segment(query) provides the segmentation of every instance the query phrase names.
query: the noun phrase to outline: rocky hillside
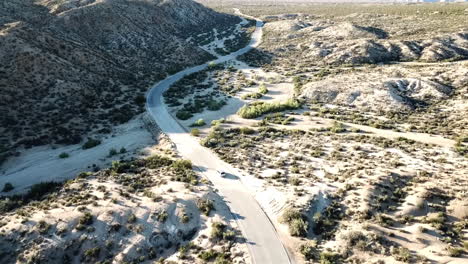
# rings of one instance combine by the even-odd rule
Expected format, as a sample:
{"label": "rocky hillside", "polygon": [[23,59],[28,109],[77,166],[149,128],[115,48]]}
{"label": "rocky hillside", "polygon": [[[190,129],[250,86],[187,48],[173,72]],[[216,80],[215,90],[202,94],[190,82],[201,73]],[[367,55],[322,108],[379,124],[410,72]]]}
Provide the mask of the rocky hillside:
{"label": "rocky hillside", "polygon": [[213,56],[192,44],[188,44],[185,39],[217,26],[236,25],[240,20],[236,17],[218,13],[190,0],[13,0],[0,2],[0,68],[0,96],[2,103],[0,107],[0,151],[11,151],[22,145],[27,147],[52,143],[78,143],[90,132],[108,132],[113,124],[125,122],[144,109],[144,93],[151,84],[171,73],[185,67],[209,60]]}

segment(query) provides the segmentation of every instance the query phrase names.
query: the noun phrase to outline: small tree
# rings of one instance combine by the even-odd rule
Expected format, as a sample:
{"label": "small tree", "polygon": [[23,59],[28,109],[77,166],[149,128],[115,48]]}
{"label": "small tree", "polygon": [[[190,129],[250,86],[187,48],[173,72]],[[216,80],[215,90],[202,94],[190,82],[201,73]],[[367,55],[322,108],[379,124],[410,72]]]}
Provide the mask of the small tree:
{"label": "small tree", "polygon": [[8,192],[14,189],[13,185],[11,183],[7,182],[6,184],[5,182],[2,192]]}

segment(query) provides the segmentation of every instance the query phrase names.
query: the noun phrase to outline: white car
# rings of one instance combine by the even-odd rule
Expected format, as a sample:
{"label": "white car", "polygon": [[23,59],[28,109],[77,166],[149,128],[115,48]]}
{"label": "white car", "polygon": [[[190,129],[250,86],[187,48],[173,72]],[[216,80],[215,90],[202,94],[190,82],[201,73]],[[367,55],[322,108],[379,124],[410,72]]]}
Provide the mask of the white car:
{"label": "white car", "polygon": [[227,172],[222,171],[218,171],[219,176],[224,178],[224,176],[225,178],[227,174],[225,173]]}

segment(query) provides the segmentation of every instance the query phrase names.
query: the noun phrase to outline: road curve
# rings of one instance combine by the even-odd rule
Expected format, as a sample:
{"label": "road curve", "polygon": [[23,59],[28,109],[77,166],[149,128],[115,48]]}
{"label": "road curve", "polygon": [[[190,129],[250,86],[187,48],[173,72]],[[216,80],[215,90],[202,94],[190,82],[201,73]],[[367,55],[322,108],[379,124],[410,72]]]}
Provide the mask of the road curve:
{"label": "road curve", "polygon": [[[162,100],[162,93],[174,83],[186,75],[205,69],[209,63],[197,66],[192,67],[172,75],[161,81],[151,88],[147,95],[147,110],[163,132],[172,140],[181,156],[190,160],[200,171],[205,176],[212,182],[229,207],[247,241],[253,263],[263,264],[264,263],[281,264],[292,263],[272,223],[255,199],[250,193],[244,184],[239,180],[224,178],[218,176],[216,171],[224,171],[242,178],[238,171],[222,160],[210,150],[201,146],[198,141],[185,131],[171,115]],[[213,62],[220,63],[233,59],[259,45],[261,41],[263,21],[256,20],[256,29],[248,46],[228,55],[220,57]],[[237,9],[236,13],[240,13]]]}

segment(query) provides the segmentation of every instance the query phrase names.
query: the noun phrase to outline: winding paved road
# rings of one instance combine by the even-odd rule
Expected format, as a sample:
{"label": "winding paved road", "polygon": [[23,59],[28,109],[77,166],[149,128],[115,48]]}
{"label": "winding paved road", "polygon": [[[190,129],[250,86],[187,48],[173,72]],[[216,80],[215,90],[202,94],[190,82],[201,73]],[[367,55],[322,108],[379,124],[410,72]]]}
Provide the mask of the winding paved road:
{"label": "winding paved road", "polygon": [[[161,81],[152,88],[147,95],[147,110],[157,123],[162,131],[167,134],[176,147],[178,151],[185,159],[189,159],[214,185],[222,196],[236,219],[244,237],[246,238],[253,263],[266,264],[274,263],[283,264],[292,263],[272,223],[255,199],[249,192],[245,185],[239,180],[219,177],[216,171],[225,171],[231,174],[243,177],[232,166],[224,162],[210,150],[201,146],[197,140],[187,133],[171,115],[162,101],[162,94],[167,89],[175,82],[179,80],[186,75],[192,73],[202,70],[208,67],[208,63],[190,68],[177,73]],[[228,55],[220,57],[213,62],[220,63],[233,59],[242,54],[259,45],[261,41],[263,21],[257,20],[256,29],[248,46]]]}

